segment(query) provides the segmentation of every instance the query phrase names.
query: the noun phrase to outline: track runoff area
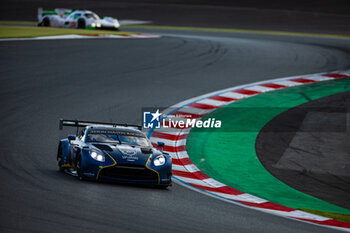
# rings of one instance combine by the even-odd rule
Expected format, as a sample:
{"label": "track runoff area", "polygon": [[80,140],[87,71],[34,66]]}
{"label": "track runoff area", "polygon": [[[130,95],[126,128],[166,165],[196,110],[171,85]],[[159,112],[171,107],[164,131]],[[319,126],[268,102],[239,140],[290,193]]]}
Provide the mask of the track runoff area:
{"label": "track runoff area", "polygon": [[[148,136],[155,147],[159,141],[164,143],[164,151],[171,155],[173,162],[173,177],[176,182],[194,190],[205,194],[234,204],[293,219],[346,231],[350,231],[350,223],[340,221],[295,209],[299,207],[320,208],[324,210],[348,214],[349,210],[339,207],[302,193],[287,186],[275,178],[264,169],[256,157],[254,146],[256,136],[260,132],[256,131],[242,133],[237,131],[232,132],[230,136],[234,138],[234,145],[229,145],[230,151],[220,151],[220,144],[225,144],[218,132],[213,137],[219,136],[218,140],[211,143],[202,138],[197,138],[202,132],[205,138],[209,136],[205,128],[212,128],[211,133],[216,130],[224,134],[222,127],[228,129],[234,127],[233,125],[225,125],[225,120],[234,118],[241,119],[245,117],[257,119],[257,115],[229,116],[218,119],[212,118],[230,105],[239,104],[246,100],[251,99],[250,103],[269,94],[283,97],[285,91],[298,93],[299,97],[295,99],[284,99],[283,108],[288,109],[307,102],[311,99],[315,99],[350,90],[350,70],[327,73],[323,73],[283,78],[234,87],[207,94],[184,101],[162,111],[157,110],[145,112],[151,116],[148,120],[144,113],[144,127],[149,129]],[[238,154],[240,158],[234,158],[232,162],[239,162],[235,165],[220,160],[212,165],[217,166],[214,172],[201,165],[204,161],[203,157],[211,158],[208,164],[216,158],[227,158],[227,153]],[[264,186],[257,186],[256,182],[249,186],[249,181],[258,179],[264,184],[270,184],[275,191],[268,196]],[[227,174],[225,169],[219,167],[237,166],[239,173]],[[258,129],[279,113],[275,112],[258,125],[253,125],[254,129]],[[306,87],[310,89],[305,95],[310,95],[306,98],[301,93],[300,87]],[[275,198],[281,190],[290,198]],[[205,156],[200,153],[205,151],[211,154]],[[298,201],[293,200],[293,196],[302,199]],[[252,195],[246,191],[259,194]],[[269,107],[269,102],[264,104]],[[253,165],[246,165],[253,162]],[[204,171],[200,170],[202,166]]]}

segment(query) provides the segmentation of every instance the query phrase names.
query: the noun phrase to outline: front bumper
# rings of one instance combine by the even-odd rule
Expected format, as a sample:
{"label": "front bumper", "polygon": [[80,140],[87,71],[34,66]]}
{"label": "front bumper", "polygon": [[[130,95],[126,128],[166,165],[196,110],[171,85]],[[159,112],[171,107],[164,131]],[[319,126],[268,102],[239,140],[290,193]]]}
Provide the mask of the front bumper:
{"label": "front bumper", "polygon": [[172,177],[171,169],[165,169],[163,168],[158,171],[147,167],[143,165],[123,164],[116,164],[118,165],[103,168],[99,169],[98,174],[93,177],[92,173],[83,174],[87,178],[94,179],[104,181],[112,181],[134,183],[141,183],[163,185],[167,185],[171,184],[171,175]]}
{"label": "front bumper", "polygon": [[119,27],[112,26],[102,25],[100,26],[102,27],[97,27],[94,29],[107,30],[119,30]]}
{"label": "front bumper", "polygon": [[99,30],[119,30],[119,26],[117,27],[116,27],[112,25],[103,25],[99,26],[93,25],[89,24],[91,25],[87,25],[86,28],[86,29]]}
{"label": "front bumper", "polygon": [[99,162],[92,159],[90,155],[86,154],[82,162],[83,174],[82,172],[83,178],[94,180],[115,181],[121,182],[144,183],[160,185],[168,185],[171,183],[172,169],[172,164],[170,156],[166,156],[166,163],[161,166],[155,166],[152,161],[151,157],[145,162],[141,161],[133,163],[129,163],[125,161],[118,161],[118,158],[114,158],[106,152],[106,162]]}

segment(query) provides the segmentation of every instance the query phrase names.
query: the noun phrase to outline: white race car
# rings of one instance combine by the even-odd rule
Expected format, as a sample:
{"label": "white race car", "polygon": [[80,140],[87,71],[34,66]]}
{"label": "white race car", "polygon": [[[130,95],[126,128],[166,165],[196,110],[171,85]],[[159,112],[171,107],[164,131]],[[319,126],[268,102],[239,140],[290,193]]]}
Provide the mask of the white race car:
{"label": "white race car", "polygon": [[91,11],[85,10],[74,10],[61,8],[57,8],[52,11],[43,10],[42,8],[38,8],[38,26],[45,26],[71,28],[81,28],[110,29],[119,30],[120,25],[117,19],[110,17],[104,17],[101,19],[98,15]]}

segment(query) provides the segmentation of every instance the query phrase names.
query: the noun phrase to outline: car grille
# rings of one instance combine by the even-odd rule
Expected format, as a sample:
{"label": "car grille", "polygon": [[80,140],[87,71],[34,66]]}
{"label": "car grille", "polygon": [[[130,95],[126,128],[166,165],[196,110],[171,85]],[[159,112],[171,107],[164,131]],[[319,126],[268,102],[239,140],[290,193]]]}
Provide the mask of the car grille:
{"label": "car grille", "polygon": [[128,179],[141,180],[155,180],[159,179],[157,173],[153,171],[148,169],[144,166],[142,165],[122,164],[111,167],[102,169],[100,173],[100,176],[104,176],[114,178]]}

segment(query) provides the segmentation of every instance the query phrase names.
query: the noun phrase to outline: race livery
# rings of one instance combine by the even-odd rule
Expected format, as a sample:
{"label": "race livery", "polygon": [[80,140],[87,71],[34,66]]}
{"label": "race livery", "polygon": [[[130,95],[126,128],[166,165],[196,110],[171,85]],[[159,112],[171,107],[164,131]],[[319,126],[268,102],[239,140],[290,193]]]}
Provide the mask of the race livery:
{"label": "race livery", "polygon": [[[151,184],[162,187],[167,187],[171,185],[172,167],[172,161],[170,156],[162,151],[154,148],[148,139],[141,131],[141,126],[133,125],[126,125],[109,123],[72,120],[60,120],[60,130],[65,126],[76,127],[78,132],[79,128],[83,128],[79,135],[70,135],[66,138],[59,141],[57,159],[59,170],[82,179],[127,182]],[[158,142],[157,147],[164,147],[164,143]]]}
{"label": "race livery", "polygon": [[74,10],[62,8],[57,8],[52,11],[47,11],[40,8],[38,10],[38,26],[73,28],[80,28],[85,29],[83,28],[106,29],[110,29],[119,30],[120,25],[117,19],[110,17],[103,17],[102,19],[95,13],[91,11],[87,10]]}

